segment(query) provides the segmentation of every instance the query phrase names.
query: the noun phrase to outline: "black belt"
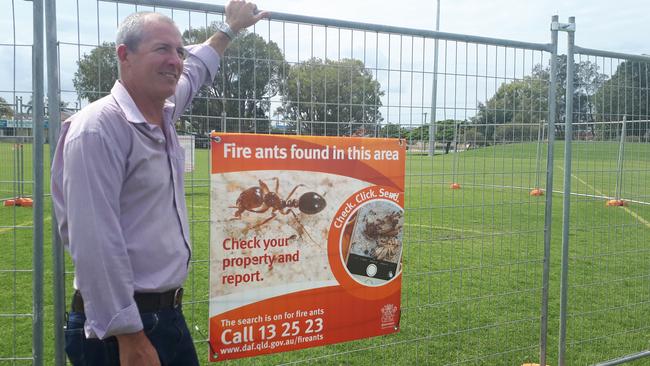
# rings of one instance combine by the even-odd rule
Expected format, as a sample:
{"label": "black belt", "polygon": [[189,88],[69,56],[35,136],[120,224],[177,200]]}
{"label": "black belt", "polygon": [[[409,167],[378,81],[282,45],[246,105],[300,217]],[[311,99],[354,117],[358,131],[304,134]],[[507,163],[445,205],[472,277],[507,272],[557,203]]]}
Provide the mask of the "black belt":
{"label": "black belt", "polygon": [[[160,293],[135,293],[134,298],[140,313],[158,312],[158,311],[171,308],[175,308],[181,305],[182,302],[183,288],[175,289]],[[75,290],[72,302],[72,311],[84,313],[84,306],[83,299],[79,291]]]}

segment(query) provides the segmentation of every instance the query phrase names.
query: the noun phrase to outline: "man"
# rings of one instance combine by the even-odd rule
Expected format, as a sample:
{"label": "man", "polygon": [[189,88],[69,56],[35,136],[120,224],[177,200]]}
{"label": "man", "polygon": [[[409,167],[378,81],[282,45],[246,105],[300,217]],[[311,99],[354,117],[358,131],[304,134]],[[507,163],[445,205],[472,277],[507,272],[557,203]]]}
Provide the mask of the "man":
{"label": "man", "polygon": [[136,13],[127,17],[118,29],[116,46],[120,75],[109,95],[89,105],[63,123],[52,167],[52,197],[62,239],[68,247],[75,265],[75,293],[66,331],[66,351],[73,365],[198,365],[196,352],[181,310],[182,284],[186,278],[191,254],[183,185],[184,155],[174,128],[174,122],[187,107],[201,86],[212,82],[225,48],[237,32],[268,16],[267,12],[258,12],[255,4],[240,0],[235,0],[226,5],[226,22],[221,24],[218,31],[202,45],[183,47],[181,34],[171,19],[157,13]]}

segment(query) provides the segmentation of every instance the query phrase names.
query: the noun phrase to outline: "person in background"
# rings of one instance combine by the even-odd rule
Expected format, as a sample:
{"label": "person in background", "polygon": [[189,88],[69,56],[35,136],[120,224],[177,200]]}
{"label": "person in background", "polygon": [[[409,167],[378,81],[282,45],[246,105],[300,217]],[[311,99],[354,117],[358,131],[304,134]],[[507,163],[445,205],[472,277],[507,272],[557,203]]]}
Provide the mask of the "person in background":
{"label": "person in background", "polygon": [[196,351],[182,312],[182,285],[186,278],[191,254],[187,213],[183,188],[184,156],[174,128],[174,122],[189,105],[200,88],[213,80],[226,47],[239,31],[268,16],[268,12],[259,12],[255,4],[241,0],[233,0],[226,6],[225,22],[217,24],[218,31],[202,44],[185,47],[178,29],[171,19],[158,13],[142,12],[129,15],[120,25],[117,33],[116,46],[120,77],[109,95],[87,106],[64,122],[52,166],[52,199],[62,241],[69,249],[75,266],[74,293],[66,331],[66,352],[73,365],[199,365]]}

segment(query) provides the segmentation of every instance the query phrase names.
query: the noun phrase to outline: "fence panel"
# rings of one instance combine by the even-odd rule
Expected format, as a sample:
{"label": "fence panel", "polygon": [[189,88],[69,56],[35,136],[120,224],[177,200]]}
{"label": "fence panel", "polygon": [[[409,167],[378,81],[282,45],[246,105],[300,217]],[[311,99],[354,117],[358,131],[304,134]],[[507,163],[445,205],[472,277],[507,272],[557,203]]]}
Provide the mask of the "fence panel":
{"label": "fence panel", "polygon": [[647,244],[650,236],[650,191],[647,183],[650,178],[650,105],[648,83],[650,79],[650,58],[616,54],[576,47],[573,104],[570,234],[568,257],[568,295],[565,364],[620,364],[627,357],[627,361],[649,355],[647,315],[650,311],[650,275],[648,268],[650,249]]}
{"label": "fence panel", "polygon": [[[539,360],[544,260],[544,246],[549,104],[550,46],[519,42],[345,22],[275,13],[272,20],[260,22],[232,44],[222,62],[222,69],[213,86],[203,89],[176,126],[180,134],[193,136],[195,165],[186,177],[186,192],[194,250],[184,309],[202,360],[207,360],[208,275],[209,271],[209,188],[208,131],[404,138],[408,143],[406,210],[402,316],[398,335],[237,361],[236,364],[269,364],[302,363],[363,365],[372,364],[517,364]],[[112,44],[118,23],[133,11],[155,10],[173,17],[187,43],[200,42],[214,31],[213,23],[223,19],[223,7],[173,1],[100,1],[57,0],[57,11],[60,69],[60,93],[63,109],[75,110],[108,93],[117,75]],[[434,79],[438,102],[432,108]],[[71,278],[65,280],[70,295]],[[439,65],[432,64],[437,51]]]}
{"label": "fence panel", "polygon": [[34,312],[42,312],[41,302],[33,291],[41,286],[34,286],[35,281],[41,281],[42,272],[37,269],[39,259],[34,259],[34,193],[37,189],[34,184],[33,161],[34,157],[33,130],[32,102],[33,90],[32,83],[33,11],[31,2],[11,1],[0,16],[0,62],[3,66],[0,70],[0,241],[2,245],[0,252],[0,337],[0,364],[24,365],[37,363],[41,350],[33,341],[33,329],[37,330],[42,321]]}

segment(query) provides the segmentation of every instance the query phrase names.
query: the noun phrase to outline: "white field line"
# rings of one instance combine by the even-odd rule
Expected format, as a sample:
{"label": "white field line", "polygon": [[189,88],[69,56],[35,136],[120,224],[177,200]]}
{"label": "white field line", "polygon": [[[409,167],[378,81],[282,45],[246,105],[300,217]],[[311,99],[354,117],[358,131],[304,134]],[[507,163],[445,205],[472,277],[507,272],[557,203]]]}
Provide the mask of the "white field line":
{"label": "white field line", "polygon": [[[468,229],[458,228],[453,228],[445,226],[432,225],[428,225],[414,224],[405,223],[404,226],[415,227],[425,228],[430,229],[437,229],[458,232],[469,232],[477,234],[486,234],[486,232],[484,231]],[[494,231],[490,231],[490,234],[496,235],[500,235],[503,233]],[[200,208],[209,208],[202,206],[193,206]]]}
{"label": "white field line", "polygon": [[[27,228],[31,228],[33,225],[33,220],[30,220],[14,226],[10,227],[8,227],[0,228],[0,234],[3,234],[10,231],[17,229]],[[51,216],[48,216],[44,217],[44,223],[48,222],[51,220]]]}
{"label": "white field line", "polygon": [[[405,223],[404,226],[412,227],[416,227],[430,229],[437,229],[450,231],[457,232],[469,232],[477,234],[487,234],[485,231],[469,229],[461,228],[453,228],[445,226],[429,225],[413,224]],[[494,235],[501,235],[502,233],[494,231],[490,231],[489,234]]]}
{"label": "white field line", "polygon": [[201,209],[208,209],[211,207],[205,206],[196,205],[190,206],[188,205],[187,207],[189,212],[190,207]]}
{"label": "white field line", "polygon": [[[572,176],[581,183],[598,193],[598,195],[578,193],[571,193],[572,196],[576,196],[594,198],[611,199],[615,199],[615,197],[605,195],[605,194],[578,177],[574,174]],[[534,188],[528,187],[501,185],[483,185],[465,184],[462,186],[498,188],[507,189],[531,190]],[[485,235],[485,232],[459,229],[454,229],[442,226],[428,226],[413,224],[406,224],[407,226],[428,227],[445,230],[456,231],[467,231]],[[646,226],[650,228],[650,222],[631,210],[627,207],[623,206],[623,209],[633,217]],[[627,202],[643,205],[650,205],[650,202],[638,201],[639,200],[623,199]],[[193,207],[201,209],[210,209],[206,206],[194,205]],[[560,190],[553,190],[553,193],[558,194],[563,194],[564,192]],[[562,167],[558,168],[563,171]]]}
{"label": "white field line", "polygon": [[642,223],[647,227],[650,228],[650,222],[649,222],[639,215],[633,211],[628,208],[629,207],[622,206],[624,210],[637,220]]}
{"label": "white field line", "polygon": [[[460,185],[463,187],[476,187],[480,188],[482,187],[493,188],[510,189],[527,190],[529,191],[535,188],[529,187],[515,186],[505,185],[473,184],[469,184],[465,183]],[[610,199],[615,199],[615,197],[601,194],[601,195],[586,194],[580,193],[571,193],[571,196],[575,196],[595,198]],[[650,205],[650,202],[647,202],[629,199],[622,197],[625,201],[642,205]],[[564,192],[560,190],[553,190],[553,193],[559,194],[563,194]]]}
{"label": "white field line", "polygon": [[[649,222],[632,210],[625,206],[619,206],[621,207],[629,214],[634,218],[647,227],[650,228],[650,222]],[[571,176],[584,185],[591,189],[598,194],[604,197],[604,193],[600,191],[577,176],[573,173],[571,173]],[[558,167],[563,171],[564,171],[563,167]]]}
{"label": "white field line", "polygon": [[[576,193],[571,193],[572,196],[576,196],[594,198],[600,198],[609,200],[613,199],[617,198],[613,196],[599,195],[590,194]],[[625,202],[629,202],[638,204],[643,205],[650,205],[650,202],[646,202],[642,201],[627,199],[623,197],[621,197]],[[555,190],[552,192],[559,194],[563,194],[564,192],[559,190]]]}

